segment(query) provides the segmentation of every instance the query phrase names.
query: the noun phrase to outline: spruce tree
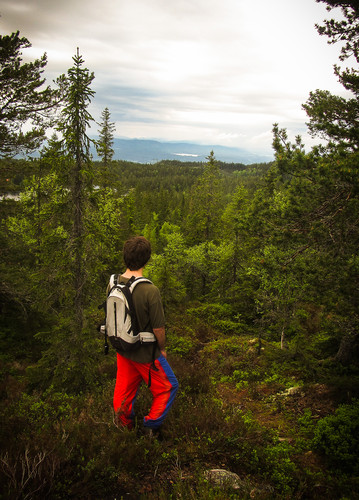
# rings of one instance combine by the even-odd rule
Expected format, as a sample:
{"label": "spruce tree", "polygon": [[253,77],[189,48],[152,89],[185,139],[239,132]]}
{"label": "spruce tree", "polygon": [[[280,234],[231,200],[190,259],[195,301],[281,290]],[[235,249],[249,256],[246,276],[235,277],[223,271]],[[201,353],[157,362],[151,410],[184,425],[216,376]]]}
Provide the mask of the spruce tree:
{"label": "spruce tree", "polygon": [[[65,102],[58,128],[63,138],[61,148],[56,138],[52,139],[50,146],[41,161],[48,161],[51,168],[51,174],[44,178],[48,192],[46,203],[42,201],[40,216],[50,211],[50,206],[58,216],[58,222],[55,228],[42,225],[42,251],[41,260],[34,273],[40,278],[46,276],[46,270],[53,264],[52,275],[56,275],[56,281],[49,284],[44,278],[40,295],[48,294],[47,302],[44,308],[53,311],[51,335],[46,331],[39,332],[38,336],[48,346],[32,373],[33,381],[45,384],[51,383],[56,390],[78,391],[90,387],[96,376],[94,359],[96,355],[95,340],[91,326],[84,321],[84,310],[93,296],[88,294],[85,301],[85,288],[91,274],[89,260],[89,247],[92,242],[85,244],[92,239],[88,224],[90,205],[89,200],[92,193],[92,164],[89,151],[90,141],[87,135],[87,129],[93,119],[87,109],[95,92],[90,87],[94,77],[87,68],[83,68],[84,61],[78,52],[73,58],[74,65],[57,80],[64,92]],[[56,240],[57,245],[48,251]]]}
{"label": "spruce tree", "polygon": [[87,134],[87,130],[93,120],[87,109],[95,92],[90,87],[95,75],[86,68],[82,68],[84,61],[77,48],[77,55],[73,56],[74,66],[68,70],[68,75],[60,77],[60,83],[65,89],[66,104],[62,112],[62,119],[59,129],[63,133],[65,147],[72,166],[70,187],[72,198],[72,221],[73,225],[71,246],[72,252],[74,296],[75,322],[75,330],[81,333],[83,325],[83,293],[86,276],[84,266],[83,242],[85,235],[83,215],[86,189],[91,184],[91,175],[90,140]]}
{"label": "spruce tree", "polygon": [[199,243],[211,241],[217,239],[222,208],[220,174],[220,169],[212,150],[210,154],[207,158],[208,162],[204,167],[204,171],[192,189],[192,193],[190,203],[190,212],[187,222],[187,233],[191,243]]}
{"label": "spruce tree", "polygon": [[101,116],[102,120],[101,124],[100,122],[101,129],[99,133],[99,140],[96,145],[98,154],[101,158],[103,163],[104,168],[108,168],[109,164],[111,161],[114,153],[113,146],[113,133],[115,129],[115,124],[110,122],[110,113],[107,107],[103,111]]}
{"label": "spruce tree", "polygon": [[[212,150],[210,154],[207,158],[208,162],[205,166],[203,174],[199,178],[192,190],[186,227],[187,233],[187,241],[192,245],[198,245],[197,250],[202,257],[198,256],[198,261],[209,262],[210,245],[217,242],[220,232],[220,220],[223,209],[221,185],[220,170]],[[208,278],[208,274],[203,268],[198,270],[201,283],[202,294],[207,293]]]}

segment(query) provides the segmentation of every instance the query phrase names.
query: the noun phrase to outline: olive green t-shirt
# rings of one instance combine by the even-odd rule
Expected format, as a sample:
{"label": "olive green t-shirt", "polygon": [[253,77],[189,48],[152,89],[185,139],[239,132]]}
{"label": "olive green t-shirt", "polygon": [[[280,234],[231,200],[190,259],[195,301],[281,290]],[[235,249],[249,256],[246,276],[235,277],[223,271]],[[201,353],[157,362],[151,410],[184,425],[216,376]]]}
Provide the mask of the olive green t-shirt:
{"label": "olive green t-shirt", "polygon": [[[159,290],[156,286],[150,283],[139,283],[134,289],[132,294],[134,306],[136,311],[140,331],[153,332],[154,328],[161,328],[165,326],[165,320],[161,297]],[[142,343],[139,348],[133,351],[126,351],[119,352],[123,357],[141,363],[150,363],[153,359],[153,351],[155,347],[154,358],[157,359],[161,354],[156,342],[154,347],[154,343]],[[120,276],[119,283],[127,283],[128,279]]]}

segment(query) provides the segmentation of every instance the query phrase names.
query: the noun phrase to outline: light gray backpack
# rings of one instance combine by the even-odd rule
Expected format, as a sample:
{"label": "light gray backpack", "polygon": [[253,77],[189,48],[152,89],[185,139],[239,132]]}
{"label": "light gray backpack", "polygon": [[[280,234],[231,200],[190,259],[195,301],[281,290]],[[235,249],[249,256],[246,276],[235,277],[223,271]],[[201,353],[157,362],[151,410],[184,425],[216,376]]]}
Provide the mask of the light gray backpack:
{"label": "light gray backpack", "polygon": [[137,317],[132,298],[132,293],[135,287],[141,283],[153,283],[145,277],[136,278],[132,277],[126,284],[118,282],[118,275],[113,274],[110,279],[109,290],[105,305],[106,316],[105,331],[105,350],[107,343],[107,337],[109,338],[112,346],[120,352],[135,350],[143,343],[153,343],[157,340],[152,332],[140,332]]}

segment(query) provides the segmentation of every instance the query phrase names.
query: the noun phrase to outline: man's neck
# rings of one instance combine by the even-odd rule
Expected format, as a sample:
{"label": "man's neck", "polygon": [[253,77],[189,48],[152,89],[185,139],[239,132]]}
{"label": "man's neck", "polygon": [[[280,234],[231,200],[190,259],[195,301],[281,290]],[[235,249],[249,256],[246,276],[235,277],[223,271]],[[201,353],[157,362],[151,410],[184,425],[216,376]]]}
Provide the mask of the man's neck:
{"label": "man's neck", "polygon": [[133,276],[138,277],[142,277],[143,275],[143,268],[142,268],[138,270],[131,270],[127,268],[125,272],[121,275],[125,278],[131,279],[130,278]]}

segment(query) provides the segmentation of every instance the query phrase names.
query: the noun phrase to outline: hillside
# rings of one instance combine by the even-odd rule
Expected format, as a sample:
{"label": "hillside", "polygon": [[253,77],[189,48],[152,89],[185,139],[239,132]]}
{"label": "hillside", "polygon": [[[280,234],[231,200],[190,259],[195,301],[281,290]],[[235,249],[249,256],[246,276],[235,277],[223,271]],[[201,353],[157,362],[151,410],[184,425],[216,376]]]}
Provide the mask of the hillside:
{"label": "hillside", "polygon": [[[212,156],[205,165],[170,161],[146,165],[114,160],[106,170],[101,162],[91,165],[93,189],[86,192],[86,236],[83,254],[87,274],[83,309],[84,326],[80,333],[73,325],[75,289],[72,282],[71,207],[68,178],[55,160],[47,172],[47,162],[3,162],[4,172],[18,172],[13,183],[21,193],[19,201],[8,199],[1,201],[4,252],[1,330],[1,384],[0,481],[2,498],[101,499],[127,498],[134,500],[181,498],[192,500],[267,499],[358,499],[359,374],[356,337],[349,334],[356,331],[358,264],[353,257],[357,242],[357,213],[346,191],[334,195],[337,180],[321,173],[312,186],[305,171],[288,179],[288,170],[297,166],[289,155],[282,176],[277,163],[247,166],[218,164]],[[116,369],[115,351],[103,356],[103,339],[95,328],[104,318],[98,306],[103,300],[109,273],[121,271],[120,254],[124,241],[137,231],[150,238],[154,256],[146,268],[146,275],[159,287],[165,308],[168,357],[181,386],[163,430],[164,441],[153,441],[142,434],[140,422],[150,403],[150,393],[143,385],[136,401],[137,432],[117,429],[113,423],[112,401]],[[227,479],[218,483],[218,469]],[[326,223],[331,216],[330,235]],[[345,231],[346,239],[337,237]]]}
{"label": "hillside", "polygon": [[[255,163],[268,162],[272,160],[274,156],[266,156],[253,153],[240,148],[228,147],[217,145],[203,145],[187,142],[164,142],[152,140],[136,139],[127,139],[115,138],[113,147],[114,151],[114,160],[123,160],[141,163],[153,163],[164,160],[196,161],[201,162],[205,161],[212,149],[218,161],[222,161],[228,163],[237,163],[250,164]],[[95,160],[99,159],[93,147],[92,152]]]}
{"label": "hillside", "polygon": [[[136,404],[137,425],[134,431],[118,429],[113,423],[112,399],[116,370],[115,352],[111,349],[108,356],[102,355],[96,367],[102,383],[87,393],[75,395],[60,391],[30,392],[31,385],[27,376],[32,370],[28,360],[3,361],[1,414],[3,422],[0,438],[4,453],[1,459],[2,498],[47,498],[58,499],[71,498],[102,499],[125,498],[132,500],[179,498],[197,500],[262,499],[357,499],[357,423],[358,406],[347,405],[351,398],[359,395],[359,374],[347,377],[329,363],[319,366],[308,350],[297,355],[281,351],[277,343],[259,339],[249,332],[225,331],[216,324],[207,321],[209,309],[190,304],[168,314],[168,358],[180,382],[180,390],[163,430],[163,441],[154,441],[141,433],[141,420],[150,403],[150,394],[145,385],[141,386]],[[341,428],[341,446],[337,441],[336,428]],[[97,335],[97,350],[102,351],[102,339]]]}

